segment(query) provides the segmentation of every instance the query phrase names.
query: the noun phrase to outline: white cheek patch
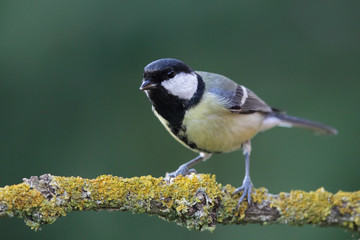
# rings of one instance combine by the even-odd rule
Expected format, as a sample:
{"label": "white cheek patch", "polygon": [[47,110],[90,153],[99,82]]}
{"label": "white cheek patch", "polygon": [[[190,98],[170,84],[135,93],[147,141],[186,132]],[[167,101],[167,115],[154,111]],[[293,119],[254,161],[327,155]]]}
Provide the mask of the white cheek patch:
{"label": "white cheek patch", "polygon": [[182,99],[190,100],[196,92],[198,85],[198,80],[196,74],[192,73],[178,73],[174,78],[167,80],[163,81],[161,84],[169,93]]}

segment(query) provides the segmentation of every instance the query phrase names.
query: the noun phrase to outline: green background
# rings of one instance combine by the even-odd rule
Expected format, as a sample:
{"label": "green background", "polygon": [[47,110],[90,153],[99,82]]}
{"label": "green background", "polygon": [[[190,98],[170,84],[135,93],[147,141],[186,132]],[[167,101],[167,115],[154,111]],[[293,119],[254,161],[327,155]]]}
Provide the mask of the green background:
{"label": "green background", "polygon": [[[150,104],[143,92],[139,91],[144,66],[155,59],[166,57],[178,58],[197,70],[211,71],[225,75],[253,90],[270,104],[291,114],[327,123],[337,128],[340,133],[337,137],[316,136],[304,130],[278,128],[257,136],[253,141],[251,172],[255,187],[265,186],[273,193],[295,189],[310,191],[322,187],[331,192],[359,190],[360,82],[360,6],[359,1],[204,1],[96,1],[92,0],[66,1],[0,1],[0,186],[20,183],[23,177],[48,173],[65,176],[79,176],[90,178],[105,174],[129,177],[144,175],[163,176],[165,172],[174,170],[182,163],[196,156],[171,138],[151,112]],[[351,239],[351,233],[335,228],[245,225],[233,226],[218,226],[214,233],[189,231],[172,223],[165,222],[156,217],[118,212],[74,212],[37,232],[31,231],[20,218],[0,219],[1,239],[118,239],[124,237],[128,239],[155,239],[159,238],[184,239]],[[243,177],[244,167],[242,154],[238,151],[217,156],[197,166],[198,172],[216,174],[218,182],[240,186]]]}

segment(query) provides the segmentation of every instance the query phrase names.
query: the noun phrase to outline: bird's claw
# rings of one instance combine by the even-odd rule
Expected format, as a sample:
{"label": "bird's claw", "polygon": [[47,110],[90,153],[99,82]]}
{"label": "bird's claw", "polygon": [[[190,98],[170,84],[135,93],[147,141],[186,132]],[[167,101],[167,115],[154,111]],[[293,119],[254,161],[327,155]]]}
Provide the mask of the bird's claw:
{"label": "bird's claw", "polygon": [[184,176],[188,175],[192,173],[196,173],[196,170],[194,169],[188,169],[187,167],[182,165],[183,166],[181,166],[175,171],[170,173],[166,173],[166,178],[174,178],[180,175]]}
{"label": "bird's claw", "polygon": [[233,195],[234,195],[242,191],[244,191],[243,192],[238,202],[236,210],[237,209],[238,209],[242,201],[244,200],[245,196],[247,196],[248,205],[252,204],[251,203],[251,196],[253,185],[250,179],[251,178],[245,178],[243,182],[243,185],[235,190],[232,194]]}

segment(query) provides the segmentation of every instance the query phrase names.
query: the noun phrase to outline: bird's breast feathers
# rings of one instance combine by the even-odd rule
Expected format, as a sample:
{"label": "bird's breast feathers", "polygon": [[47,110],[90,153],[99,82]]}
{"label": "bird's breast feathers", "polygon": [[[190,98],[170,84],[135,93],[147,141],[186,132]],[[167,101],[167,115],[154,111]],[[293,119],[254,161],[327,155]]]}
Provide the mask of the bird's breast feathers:
{"label": "bird's breast feathers", "polygon": [[[203,96],[200,102],[196,106],[191,108],[186,111],[182,124],[183,127],[179,133],[175,134],[170,130],[171,127],[167,121],[154,111],[157,116],[165,127],[175,138],[186,146],[195,151],[214,153],[215,152],[228,152],[240,148],[243,143],[251,139],[261,128],[264,117],[262,113],[243,114],[233,113],[225,107],[226,103],[221,101],[227,101],[218,98],[218,96],[207,91]],[[193,146],[188,146],[190,142]]]}

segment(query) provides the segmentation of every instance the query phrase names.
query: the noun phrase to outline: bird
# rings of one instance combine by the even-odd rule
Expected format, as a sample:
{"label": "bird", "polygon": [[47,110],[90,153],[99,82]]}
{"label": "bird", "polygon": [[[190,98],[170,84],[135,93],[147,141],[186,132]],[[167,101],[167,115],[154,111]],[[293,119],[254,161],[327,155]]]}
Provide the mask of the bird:
{"label": "bird", "polygon": [[185,176],[196,171],[192,167],[199,162],[208,160],[214,153],[226,153],[241,149],[245,159],[245,175],[241,186],[234,191],[233,195],[242,192],[237,205],[237,209],[246,197],[249,206],[251,202],[251,196],[253,185],[250,175],[250,164],[251,140],[256,134],[277,126],[284,127],[298,127],[310,130],[318,134],[337,135],[337,129],[321,123],[288,115],[284,111],[271,107],[251,90],[220,74],[194,70],[183,62],[173,58],[162,58],[154,61],[145,66],[140,90],[144,91],[152,105],[152,111],[171,135],[184,146],[199,154],[197,157],[179,166],[177,170],[166,175],[171,178],[181,175]]}

